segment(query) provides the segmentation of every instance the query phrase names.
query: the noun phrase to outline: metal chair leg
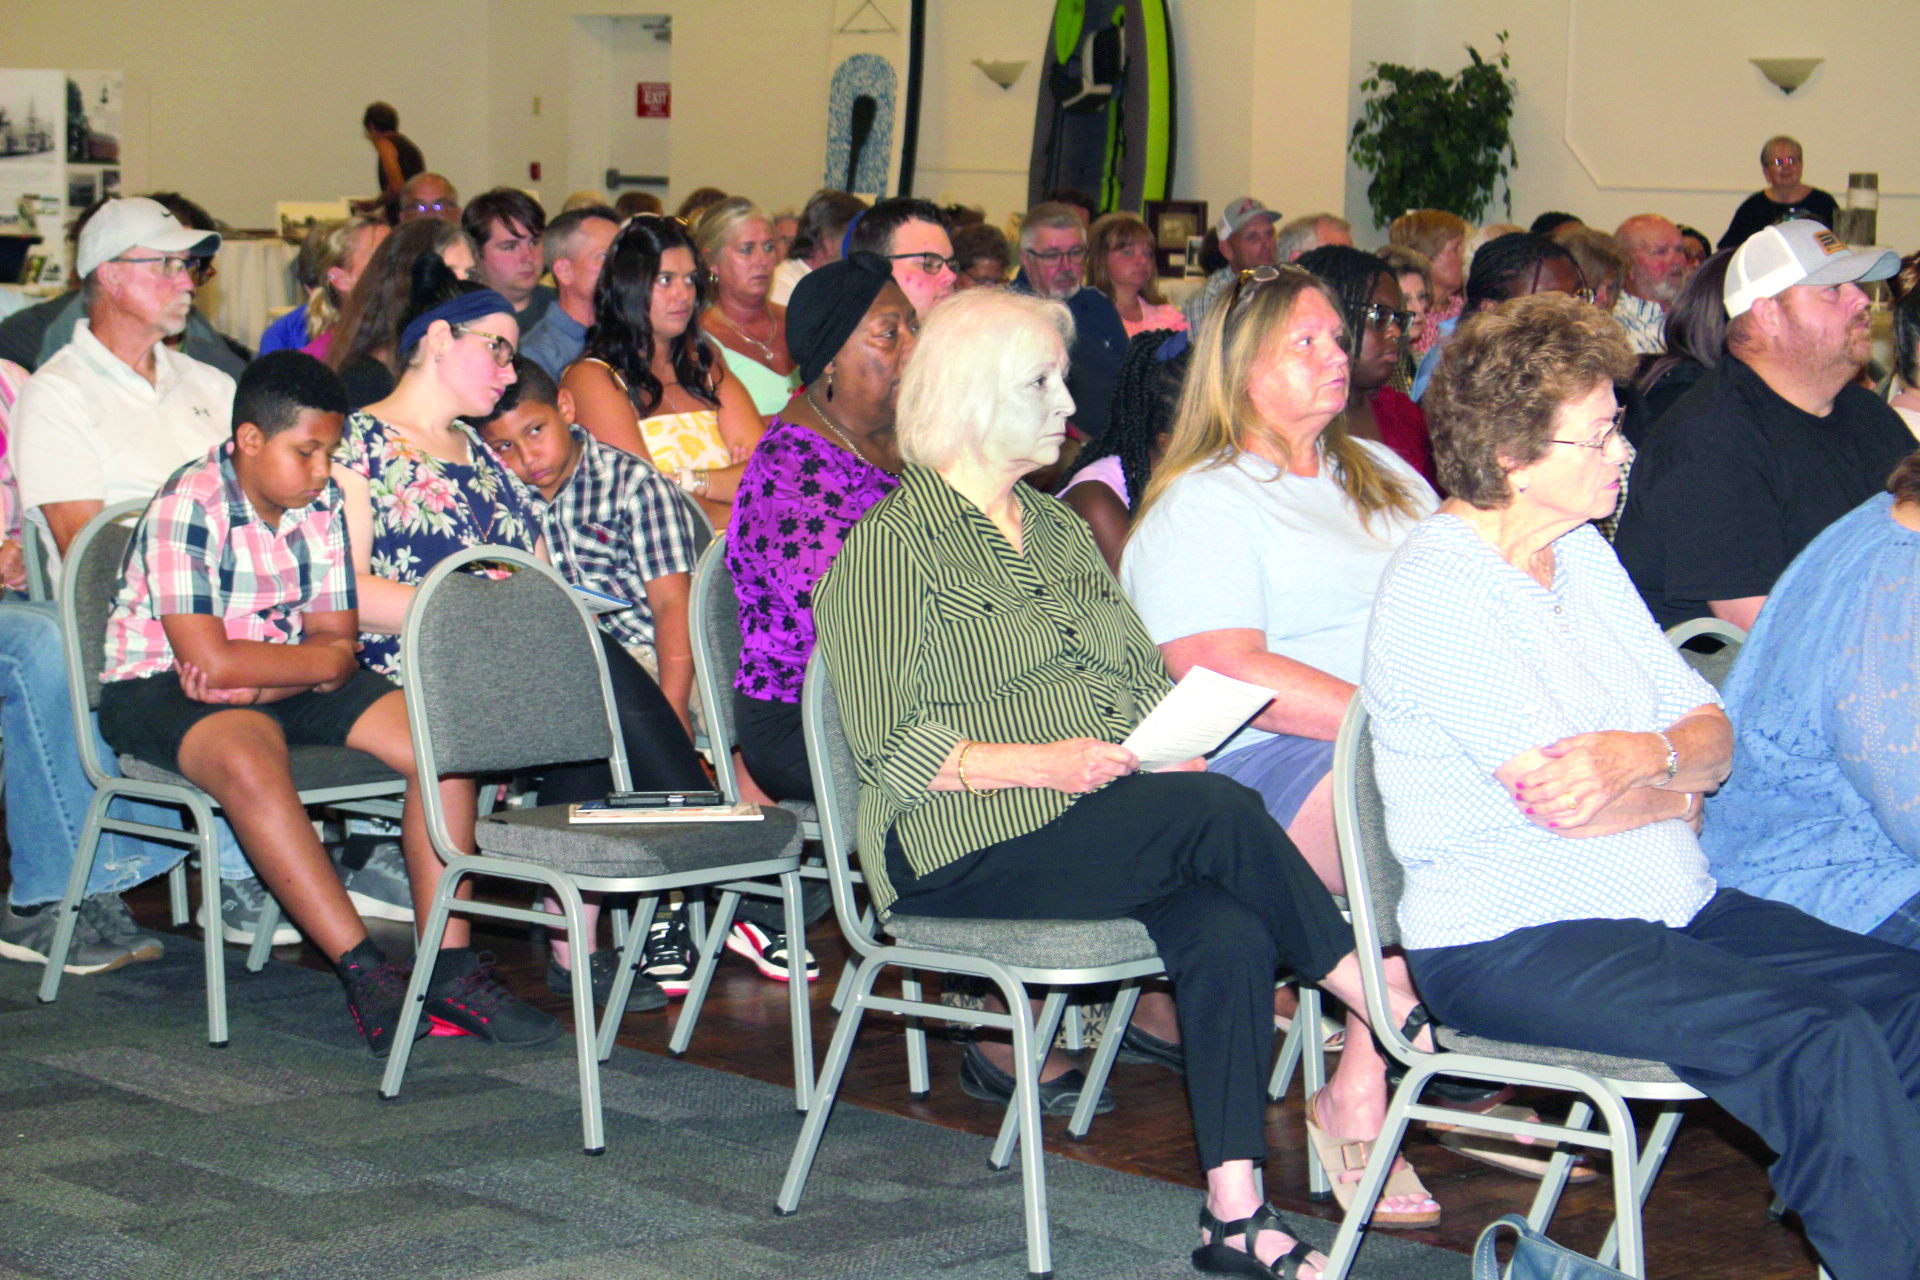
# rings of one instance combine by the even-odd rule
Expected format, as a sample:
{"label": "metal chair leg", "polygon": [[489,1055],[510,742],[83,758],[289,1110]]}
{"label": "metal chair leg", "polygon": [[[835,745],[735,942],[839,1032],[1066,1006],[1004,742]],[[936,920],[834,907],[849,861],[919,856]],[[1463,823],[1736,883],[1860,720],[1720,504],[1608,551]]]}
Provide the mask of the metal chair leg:
{"label": "metal chair leg", "polygon": [[172,924],[176,927],[187,925],[189,918],[189,906],[186,859],[184,857],[168,871],[169,899]]}
{"label": "metal chair leg", "polygon": [[[1053,1043],[1067,1003],[1068,993],[1065,988],[1053,988],[1048,991],[1034,1034],[1039,1046],[1039,1058],[1032,1063],[1032,1078],[1036,1081]],[[1005,1114],[995,1145],[988,1160],[993,1168],[1004,1169],[1011,1163],[1013,1143],[1021,1137],[1016,1094]],[[1031,1016],[1029,998],[1023,993],[1021,1000],[1022,1008]],[[1016,1054],[1016,1067],[1023,1061]]]}
{"label": "metal chair leg", "polygon": [[1117,990],[1100,1043],[1086,1070],[1086,1085],[1068,1125],[1068,1135],[1076,1139],[1084,1137],[1089,1130],[1097,1109],[1099,1097],[1105,1086],[1140,994],[1140,983],[1136,980],[1122,983]]}
{"label": "metal chair leg", "polygon": [[277,930],[282,918],[282,911],[278,900],[269,892],[260,915],[256,922],[254,938],[249,948],[245,962],[247,971],[257,973],[264,968],[269,958],[273,935]]}
{"label": "metal chair leg", "polygon": [[208,805],[196,795],[189,800],[187,807],[196,828],[200,855],[200,885],[207,926],[203,931],[203,950],[205,955],[209,1044],[214,1047],[226,1047],[230,1041],[227,1019],[224,938],[224,918],[221,902],[218,846],[212,811]]}
{"label": "metal chair leg", "polygon": [[724,888],[711,928],[703,932],[697,927],[705,915],[703,903],[689,893],[700,959],[676,1020],[669,1045],[669,1052],[677,1057],[685,1053],[696,1025],[741,894],[738,890]]}
{"label": "metal chair leg", "polygon": [[[1289,1031],[1300,1036],[1299,1047],[1305,1096],[1309,1101],[1327,1084],[1324,1043],[1320,1031],[1322,1012],[1322,993],[1318,988],[1302,982],[1299,987],[1299,1003],[1294,1025]],[[1317,1158],[1308,1160],[1309,1196],[1323,1197],[1331,1193],[1332,1185],[1328,1174]]]}
{"label": "metal chair leg", "polygon": [[[1662,1109],[1633,1169],[1639,1205],[1644,1206],[1654,1181],[1668,1153],[1683,1114],[1679,1105],[1671,1105]],[[1611,1265],[1619,1249],[1619,1225],[1617,1221],[1609,1232],[1596,1259],[1604,1265]]]}
{"label": "metal chair leg", "polygon": [[859,967],[849,991],[848,1003],[837,1024],[811,1100],[811,1105],[794,1149],[776,1201],[776,1212],[785,1216],[796,1211],[813,1163],[866,1008],[866,1001],[884,961],[876,956],[869,956]]}
{"label": "metal chair leg", "polygon": [[[915,1099],[928,1097],[931,1091],[927,1041],[924,1019],[908,1014],[905,1027],[910,1093]],[[903,999],[917,1002],[922,1000],[922,984],[913,970],[903,969],[901,981]]]}
{"label": "metal chair leg", "polygon": [[413,968],[394,1040],[378,1090],[379,1099],[390,1100],[397,1099],[410,1057],[419,1021],[424,1016],[424,1005],[455,893],[466,873],[460,865],[461,859],[446,865],[436,887],[416,950]]}
{"label": "metal chair leg", "polygon": [[784,900],[789,962],[788,988],[793,1055],[795,1105],[797,1112],[804,1113],[808,1110],[813,1071],[813,1050],[811,1032],[810,985],[805,975],[806,935],[802,898],[803,888],[800,876],[797,871],[781,875]]}
{"label": "metal chair leg", "polygon": [[1022,1163],[1022,1187],[1027,1233],[1028,1272],[1031,1277],[1051,1276],[1050,1235],[1038,1087],[1039,1072],[1064,1007],[1065,993],[1057,990],[1051,994],[1042,1012],[1047,1024],[1044,1039],[1035,1032],[1031,1009],[1020,984],[1007,979],[998,981],[1011,1013],[1016,1084],[1012,1112],[1016,1119]]}
{"label": "metal chair leg", "polygon": [[1062,1035],[1064,1051],[1071,1053],[1083,1052],[1085,1045],[1085,1012],[1082,1003],[1076,998],[1069,1002],[1063,1021]]}
{"label": "metal chair leg", "polygon": [[[1534,1230],[1545,1233],[1555,1213],[1571,1171],[1574,1150],[1562,1143],[1560,1148],[1550,1160],[1547,1174],[1542,1180],[1527,1214],[1528,1223]],[[1594,1108],[1582,1097],[1575,1097],[1565,1122],[1567,1128],[1584,1130],[1590,1128]]]}
{"label": "metal chair leg", "polygon": [[98,791],[90,803],[64,897],[57,905],[56,927],[51,949],[38,990],[38,1000],[43,1003],[55,1003],[77,923],[77,913],[97,857],[102,820],[111,797],[111,792]]}
{"label": "metal chair leg", "polygon": [[615,935],[618,940],[619,960],[615,981],[600,1021],[598,1036],[598,1057],[603,1063],[610,1058],[635,976],[644,961],[645,944],[660,901],[658,895],[647,895],[641,902],[632,926],[622,929],[617,921],[627,913],[617,912]]}
{"label": "metal chair leg", "polygon": [[[1343,1217],[1332,1246],[1327,1250],[1328,1264],[1322,1271],[1323,1280],[1346,1280],[1352,1267],[1368,1221],[1372,1216],[1408,1127],[1407,1111],[1432,1073],[1422,1067],[1415,1067],[1390,1101],[1380,1134],[1375,1140],[1367,1167],[1356,1187],[1353,1202]],[[1317,1017],[1309,1025],[1317,1028]]]}
{"label": "metal chair leg", "polygon": [[[583,1147],[586,1155],[597,1156],[605,1151],[604,1123],[598,1066],[599,1061],[590,966],[576,965],[572,970],[570,983],[575,1021],[575,1045],[581,1104]],[[566,877],[554,875],[548,883],[549,889],[562,904],[565,928],[573,954],[584,954],[589,934],[585,922],[584,905],[577,886]],[[609,1019],[614,1007],[609,1003]]]}

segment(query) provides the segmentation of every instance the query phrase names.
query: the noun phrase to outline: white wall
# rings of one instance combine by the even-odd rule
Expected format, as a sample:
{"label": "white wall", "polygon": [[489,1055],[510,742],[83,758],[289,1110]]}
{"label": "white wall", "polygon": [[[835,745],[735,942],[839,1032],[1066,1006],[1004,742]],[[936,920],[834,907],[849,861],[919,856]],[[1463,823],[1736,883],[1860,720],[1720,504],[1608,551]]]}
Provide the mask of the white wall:
{"label": "white wall", "polygon": [[[1355,0],[1350,80],[1356,85],[1369,60],[1400,61],[1451,72],[1464,62],[1468,42],[1488,53],[1506,29],[1519,92],[1514,129],[1520,164],[1512,179],[1514,218],[1524,223],[1546,209],[1565,209],[1608,231],[1633,213],[1655,210],[1719,237],[1741,199],[1761,186],[1757,152],[1766,138],[1782,132],[1797,137],[1807,149],[1806,179],[1844,201],[1848,171],[1877,171],[1883,187],[1878,240],[1908,250],[1920,245],[1920,158],[1911,142],[1913,121],[1920,116],[1920,85],[1910,72],[1910,51],[1920,39],[1920,6],[1909,0],[1851,0],[1817,7],[1784,0]],[[1819,56],[1827,62],[1790,97],[1766,82],[1747,59],[1756,56]],[[1348,212],[1358,223],[1370,222],[1362,175],[1349,171]]]}

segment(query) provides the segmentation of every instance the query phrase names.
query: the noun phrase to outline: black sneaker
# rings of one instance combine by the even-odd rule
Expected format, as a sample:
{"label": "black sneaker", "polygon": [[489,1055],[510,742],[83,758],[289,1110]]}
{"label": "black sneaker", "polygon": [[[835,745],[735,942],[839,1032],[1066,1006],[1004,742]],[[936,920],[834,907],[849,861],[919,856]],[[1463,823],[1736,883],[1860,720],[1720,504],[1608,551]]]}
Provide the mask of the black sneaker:
{"label": "black sneaker", "polygon": [[684,904],[671,911],[664,919],[656,917],[650,929],[643,957],[642,975],[657,985],[669,999],[677,999],[687,995],[699,958],[692,936],[688,910]]}
{"label": "black sneaker", "polygon": [[[436,1034],[467,1034],[507,1047],[532,1047],[551,1042],[562,1033],[562,1025],[550,1015],[523,1002],[494,977],[492,953],[477,954],[466,948],[443,950],[436,966],[436,980],[428,987],[425,1011],[435,1025]],[[591,1027],[581,1031],[591,1036]]]}
{"label": "black sneaker", "polygon": [[[362,965],[343,959],[339,967],[346,990],[349,1010],[375,1058],[388,1057],[403,1009],[411,969],[385,960],[375,965]],[[415,1040],[430,1033],[430,1023],[423,1016],[416,1029]]]}
{"label": "black sneaker", "polygon": [[[604,1007],[610,997],[618,970],[618,955],[616,951],[600,950],[590,957],[590,972],[593,1001],[596,1006]],[[626,1012],[643,1012],[664,1008],[668,1003],[668,997],[658,984],[641,972],[634,976],[625,1008]],[[572,974],[551,958],[545,978],[548,989],[556,994],[572,996]]]}

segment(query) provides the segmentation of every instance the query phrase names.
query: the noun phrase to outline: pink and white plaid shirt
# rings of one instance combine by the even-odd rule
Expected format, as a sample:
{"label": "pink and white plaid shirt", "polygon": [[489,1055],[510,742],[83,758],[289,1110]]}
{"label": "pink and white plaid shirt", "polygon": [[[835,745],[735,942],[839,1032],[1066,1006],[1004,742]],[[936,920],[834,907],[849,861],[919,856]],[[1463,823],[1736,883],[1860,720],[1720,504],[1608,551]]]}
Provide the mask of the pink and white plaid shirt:
{"label": "pink and white plaid shirt", "polygon": [[349,557],[341,493],[333,481],[313,504],[284,512],[277,528],[268,526],[253,510],[232,466],[230,441],[176,471],[161,488],[135,528],[122,569],[120,592],[108,623],[102,683],[143,677],[172,669],[175,660],[161,620],[167,614],[202,614],[223,618],[228,639],[298,644],[303,635],[302,614],[357,609],[355,574]]}

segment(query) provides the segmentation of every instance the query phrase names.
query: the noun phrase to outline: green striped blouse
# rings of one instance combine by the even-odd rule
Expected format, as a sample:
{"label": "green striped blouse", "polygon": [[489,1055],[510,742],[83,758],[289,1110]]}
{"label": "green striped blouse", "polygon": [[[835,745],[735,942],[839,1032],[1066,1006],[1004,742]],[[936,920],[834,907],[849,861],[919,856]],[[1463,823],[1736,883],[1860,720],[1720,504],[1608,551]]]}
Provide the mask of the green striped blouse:
{"label": "green striped blouse", "polygon": [[932,471],[909,465],[898,488],[857,523],[815,593],[813,618],[863,785],[857,820],[858,844],[870,894],[883,912],[896,896],[885,870],[885,838],[896,826],[907,861],[921,876],[988,846],[1029,833],[1061,815],[1078,797],[1047,788],[1005,788],[990,797],[928,789],[953,747],[962,741],[1035,744],[1082,737],[1119,743],[1171,687],[1158,651],[1111,574],[1081,519],[1058,501],[1018,484],[1025,554],[1017,553],[986,515]]}

